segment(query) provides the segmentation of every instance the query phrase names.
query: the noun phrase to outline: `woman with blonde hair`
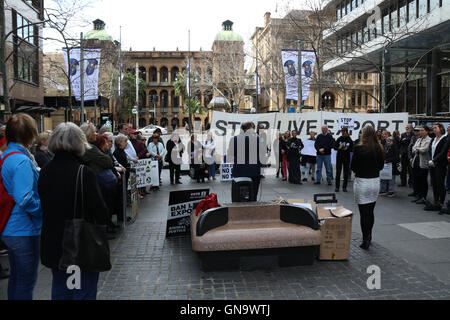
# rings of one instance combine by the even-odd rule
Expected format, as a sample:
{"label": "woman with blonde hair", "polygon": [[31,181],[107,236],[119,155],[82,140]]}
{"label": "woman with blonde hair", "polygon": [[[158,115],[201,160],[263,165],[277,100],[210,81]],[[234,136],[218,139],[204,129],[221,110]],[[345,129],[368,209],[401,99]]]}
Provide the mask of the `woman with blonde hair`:
{"label": "woman with blonde hair", "polygon": [[355,199],[359,207],[361,219],[361,226],[363,237],[363,242],[360,247],[365,250],[369,249],[372,238],[372,231],[374,224],[374,211],[380,188],[380,172],[384,167],[385,156],[383,147],[377,137],[375,130],[372,126],[365,126],[362,132],[360,143],[355,147],[351,166],[352,170],[355,174],[354,189]]}
{"label": "woman with blonde hair", "polygon": [[37,140],[37,147],[35,157],[35,159],[37,163],[41,169],[45,167],[53,158],[54,155],[48,150],[48,146],[50,137],[50,133],[48,132],[44,132],[40,134],[39,133]]}

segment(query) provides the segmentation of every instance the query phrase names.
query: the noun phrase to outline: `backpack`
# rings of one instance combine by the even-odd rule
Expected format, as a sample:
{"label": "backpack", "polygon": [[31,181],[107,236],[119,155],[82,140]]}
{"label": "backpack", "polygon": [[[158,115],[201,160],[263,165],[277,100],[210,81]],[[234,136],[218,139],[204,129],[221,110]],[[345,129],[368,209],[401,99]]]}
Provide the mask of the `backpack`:
{"label": "backpack", "polygon": [[0,163],[0,236],[3,232],[4,228],[5,228],[15,204],[14,198],[8,194],[3,184],[1,173],[1,171],[4,161],[10,156],[14,154],[23,154],[20,152],[11,152],[4,157]]}

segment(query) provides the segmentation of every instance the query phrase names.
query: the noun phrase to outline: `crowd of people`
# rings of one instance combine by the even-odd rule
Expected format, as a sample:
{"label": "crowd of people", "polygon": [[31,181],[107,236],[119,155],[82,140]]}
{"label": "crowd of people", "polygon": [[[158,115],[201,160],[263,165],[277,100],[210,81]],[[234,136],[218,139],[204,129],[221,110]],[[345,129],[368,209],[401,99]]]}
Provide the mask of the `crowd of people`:
{"label": "crowd of people", "polygon": [[[83,219],[105,227],[105,234],[109,240],[114,238],[124,220],[122,209],[127,198],[122,196],[122,182],[128,180],[132,165],[142,159],[150,159],[159,163],[159,181],[161,186],[161,170],[168,163],[171,185],[181,184],[181,160],[185,151],[189,156],[191,177],[198,182],[216,179],[216,142],[210,132],[203,143],[199,141],[196,134],[192,134],[190,142],[186,147],[175,131],[165,145],[159,129],[147,140],[129,124],[119,124],[118,135],[114,136],[109,127],[98,128],[89,123],[78,126],[72,123],[62,123],[52,132],[38,133],[35,120],[26,114],[14,114],[0,130],[0,167],[1,185],[12,198],[14,205],[4,225],[0,224],[0,254],[8,254],[9,264],[8,299],[32,299],[40,262],[52,270],[52,299],[95,299],[99,272],[94,270],[82,270],[81,278],[82,290],[67,290],[66,281],[70,275],[61,269],[60,262],[63,252],[63,238],[67,220],[78,218],[80,207]],[[363,240],[360,248],[369,249],[372,239],[375,206],[379,196],[395,197],[396,178],[400,177],[400,187],[411,186],[413,201],[427,210],[444,214],[449,212],[444,202],[450,186],[450,150],[448,134],[442,124],[437,123],[432,127],[407,125],[405,133],[391,132],[367,126],[362,129],[357,140],[353,141],[347,128],[342,129],[338,138],[334,138],[327,126],[323,126],[319,135],[309,132],[308,144],[314,144],[315,154],[301,155],[305,146],[295,130],[278,137],[279,176],[285,181],[298,185],[311,180],[317,185],[321,185],[323,166],[326,171],[326,181],[330,187],[335,179],[335,191],[339,193],[343,177],[342,191],[347,192],[350,176],[354,173],[354,195],[360,211]],[[231,139],[227,156],[234,164],[232,177],[251,177],[256,191],[252,200],[256,201],[261,178],[260,148],[264,148],[262,153],[271,154],[264,130],[249,122],[243,124],[241,134]],[[239,155],[237,147],[241,142],[244,147],[245,164],[236,162]],[[254,165],[250,165],[252,156],[250,144],[254,143],[258,148],[255,154],[258,158]],[[336,150],[336,171],[333,177],[332,149]],[[141,198],[151,193],[147,187],[139,190]],[[430,201],[428,194],[430,180],[435,201]],[[7,271],[0,264],[0,277],[8,277]]]}

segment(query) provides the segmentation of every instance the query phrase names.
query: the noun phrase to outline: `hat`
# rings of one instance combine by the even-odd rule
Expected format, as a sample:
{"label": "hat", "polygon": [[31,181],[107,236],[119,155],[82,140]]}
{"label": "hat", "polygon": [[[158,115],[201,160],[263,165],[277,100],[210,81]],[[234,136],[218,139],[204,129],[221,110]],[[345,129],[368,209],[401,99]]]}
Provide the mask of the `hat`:
{"label": "hat", "polygon": [[416,126],[414,129],[414,131],[420,131],[421,126],[420,128],[420,126]]}
{"label": "hat", "polygon": [[134,130],[132,130],[128,133],[133,134],[138,134],[138,131]]}

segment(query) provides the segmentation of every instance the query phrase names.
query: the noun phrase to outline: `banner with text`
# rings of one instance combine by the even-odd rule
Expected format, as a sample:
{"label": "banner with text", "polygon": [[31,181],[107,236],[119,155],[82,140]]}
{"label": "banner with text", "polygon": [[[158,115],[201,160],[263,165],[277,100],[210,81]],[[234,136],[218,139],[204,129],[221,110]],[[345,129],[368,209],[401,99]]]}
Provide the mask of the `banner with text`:
{"label": "banner with text", "polygon": [[150,186],[155,187],[159,186],[159,165],[158,161],[153,161],[149,159],[144,159],[137,162],[138,163],[131,162],[131,168],[136,170],[136,180],[137,188],[141,188]]}
{"label": "banner with text", "polygon": [[[83,49],[84,57],[83,61],[84,63],[84,101],[97,100],[98,98],[98,82],[100,66],[101,49],[95,49],[87,48]],[[70,76],[73,93],[77,101],[81,101],[81,65],[80,48],[74,48],[70,50],[70,61],[68,61],[67,49],[63,49],[66,71]]]}
{"label": "banner with text", "polygon": [[197,205],[209,195],[209,189],[202,189],[200,190],[190,190],[171,192],[169,199],[168,216],[166,233],[166,237],[170,237],[182,235],[190,235],[190,214],[196,209]]}

